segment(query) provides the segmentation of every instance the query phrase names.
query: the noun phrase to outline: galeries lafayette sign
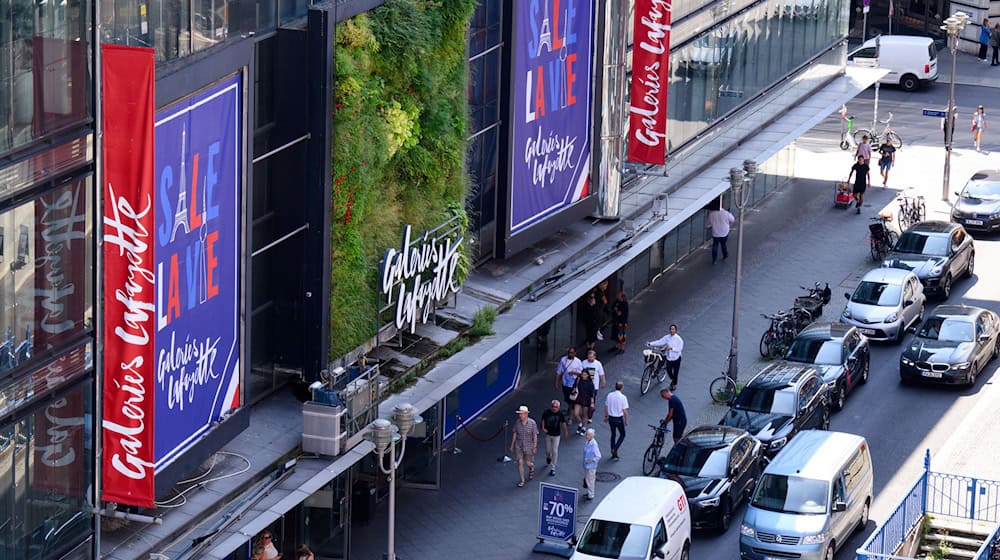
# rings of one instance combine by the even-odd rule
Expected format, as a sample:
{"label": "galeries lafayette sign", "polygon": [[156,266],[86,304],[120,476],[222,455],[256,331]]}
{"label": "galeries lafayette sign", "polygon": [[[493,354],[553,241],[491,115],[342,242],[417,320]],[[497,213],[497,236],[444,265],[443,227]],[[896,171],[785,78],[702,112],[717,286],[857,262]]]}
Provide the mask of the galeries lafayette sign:
{"label": "galeries lafayette sign", "polygon": [[394,322],[397,329],[414,332],[418,322],[425,323],[436,304],[447,298],[450,294],[459,292],[460,287],[454,279],[461,254],[460,250],[463,238],[455,236],[432,238],[427,232],[418,240],[412,241],[411,225],[405,225],[403,232],[403,240],[400,249],[391,248],[387,250],[382,262],[380,289],[387,304],[395,304]]}
{"label": "galeries lafayette sign", "polygon": [[633,62],[630,99],[630,117],[628,151],[628,161],[632,162],[660,165],[665,164],[666,144],[667,101],[669,70],[669,34],[671,26],[671,0],[636,0],[635,7]]}

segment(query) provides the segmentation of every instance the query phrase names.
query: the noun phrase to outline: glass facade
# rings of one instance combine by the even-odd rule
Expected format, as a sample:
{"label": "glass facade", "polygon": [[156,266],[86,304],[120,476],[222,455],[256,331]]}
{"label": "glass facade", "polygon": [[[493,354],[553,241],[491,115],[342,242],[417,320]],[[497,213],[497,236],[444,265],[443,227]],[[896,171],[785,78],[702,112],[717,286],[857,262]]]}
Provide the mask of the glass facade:
{"label": "glass facade", "polygon": [[670,56],[670,73],[668,123],[669,149],[674,149],[710,127],[714,122],[785,76],[817,54],[845,36],[847,29],[847,13],[844,4],[850,0],[767,0],[697,36],[693,40],[672,48]]}
{"label": "glass facade", "polygon": [[479,261],[492,257],[496,232],[497,177],[498,171],[501,80],[502,40],[502,0],[480,0],[473,15],[468,33],[469,79],[467,95],[470,119],[466,162],[469,180],[469,188],[466,205],[470,221],[470,230],[476,241],[473,254],[474,260]]}
{"label": "glass facade", "polygon": [[157,61],[167,61],[182,57],[225,41],[229,37],[245,37],[252,33],[260,34],[275,30],[279,22],[285,24],[305,16],[311,0],[101,0],[103,42],[155,48]]}
{"label": "glass facade", "polygon": [[89,101],[91,52],[89,6],[86,2],[63,2],[27,0],[8,0],[0,4],[0,154],[20,147],[49,134],[87,121],[92,117]]}

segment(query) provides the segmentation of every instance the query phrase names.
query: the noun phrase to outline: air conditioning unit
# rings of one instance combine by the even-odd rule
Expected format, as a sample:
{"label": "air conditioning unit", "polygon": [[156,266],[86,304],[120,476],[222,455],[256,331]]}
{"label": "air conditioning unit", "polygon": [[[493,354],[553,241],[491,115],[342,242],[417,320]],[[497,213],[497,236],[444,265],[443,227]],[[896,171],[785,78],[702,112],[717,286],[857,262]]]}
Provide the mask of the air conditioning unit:
{"label": "air conditioning unit", "polygon": [[388,384],[380,375],[373,378],[361,377],[350,382],[339,394],[340,399],[346,406],[349,417],[353,419],[363,415],[378,401],[379,397]]}
{"label": "air conditioning unit", "polygon": [[347,411],[343,406],[331,406],[326,404],[310,401],[303,404],[303,424],[302,447],[304,452],[330,456],[336,456],[344,451],[345,425],[344,416]]}

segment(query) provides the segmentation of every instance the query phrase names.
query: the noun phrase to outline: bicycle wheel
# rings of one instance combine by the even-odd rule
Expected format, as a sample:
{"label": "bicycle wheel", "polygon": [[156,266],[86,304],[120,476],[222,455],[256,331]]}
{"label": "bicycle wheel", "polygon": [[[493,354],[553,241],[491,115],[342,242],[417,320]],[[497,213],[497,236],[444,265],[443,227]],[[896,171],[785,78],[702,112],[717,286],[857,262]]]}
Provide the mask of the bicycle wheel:
{"label": "bicycle wheel", "polygon": [[874,146],[875,143],[872,132],[867,129],[859,129],[854,132],[853,138],[856,145],[860,145],[864,136],[867,136],[871,141]]}
{"label": "bicycle wheel", "polygon": [[649,476],[655,471],[656,463],[660,455],[661,448],[654,443],[649,446],[646,451],[643,458],[642,471],[643,475]]}
{"label": "bicycle wheel", "polygon": [[915,206],[917,219],[919,221],[924,221],[926,218],[926,207],[923,202],[920,202]]}
{"label": "bicycle wheel", "polygon": [[666,366],[665,361],[659,363],[656,372],[656,378],[659,383],[663,383],[667,376],[667,370]]}
{"label": "bicycle wheel", "polygon": [[773,344],[774,335],[772,331],[769,329],[764,332],[761,338],[759,350],[762,357],[767,358],[771,358],[771,348]]}
{"label": "bicycle wheel", "polygon": [[645,367],[642,373],[640,385],[640,394],[645,395],[648,391],[651,385],[653,375],[654,363],[648,363]]}
{"label": "bicycle wheel", "polygon": [[801,308],[794,308],[792,311],[794,318],[794,324],[796,331],[800,331],[811,323],[813,319],[812,315],[808,310]]}
{"label": "bicycle wheel", "polygon": [[900,228],[904,230],[908,228],[910,224],[911,216],[911,210],[907,207],[901,207],[898,213],[897,217],[898,223]]}
{"label": "bicycle wheel", "polygon": [[893,142],[894,146],[898,151],[903,147],[903,142],[900,136],[894,131],[888,131],[886,135],[886,140],[891,139]]}
{"label": "bicycle wheel", "polygon": [[710,385],[710,395],[714,402],[721,404],[730,404],[736,396],[736,384],[734,380],[726,375],[723,375],[712,381]]}
{"label": "bicycle wheel", "polygon": [[872,259],[877,262],[881,260],[880,255],[881,254],[880,243],[877,237],[869,235],[870,247],[870,251]]}

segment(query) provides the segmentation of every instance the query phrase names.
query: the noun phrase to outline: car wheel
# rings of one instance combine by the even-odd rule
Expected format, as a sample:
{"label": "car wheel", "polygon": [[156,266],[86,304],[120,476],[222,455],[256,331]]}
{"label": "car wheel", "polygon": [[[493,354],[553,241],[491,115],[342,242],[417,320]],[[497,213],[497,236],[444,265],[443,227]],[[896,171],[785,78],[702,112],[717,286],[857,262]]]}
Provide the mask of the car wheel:
{"label": "car wheel", "polygon": [[950,295],[952,286],[952,279],[949,273],[945,278],[941,285],[940,293],[942,300],[946,300]]}
{"label": "car wheel", "polygon": [[971,253],[969,259],[965,272],[965,276],[968,278],[972,277],[974,273],[974,269],[975,253]]}
{"label": "car wheel", "polygon": [[689,545],[685,544],[684,548],[683,548],[681,553],[680,560],[689,560]]}
{"label": "car wheel", "polygon": [[722,533],[728,532],[731,523],[732,513],[732,508],[728,496],[721,496],[722,501],[719,525],[719,527]]}
{"label": "car wheel", "polygon": [[862,373],[860,380],[860,384],[864,384],[868,381],[870,366],[870,358],[866,358],[864,362]]}
{"label": "car wheel", "polygon": [[975,362],[973,362],[970,367],[970,372],[968,377],[967,382],[968,387],[975,387],[978,372],[976,366]]}
{"label": "car wheel", "polygon": [[991,360],[995,359],[1000,353],[1000,336],[998,336],[994,343],[993,349],[991,354],[990,359]]}
{"label": "car wheel", "polygon": [[916,90],[919,85],[919,81],[915,75],[911,74],[905,74],[900,80],[900,85],[903,90],[908,92],[912,92]]}
{"label": "car wheel", "polygon": [[869,519],[870,509],[870,498],[865,500],[866,501],[863,507],[862,513],[856,530],[863,530],[867,524]]}
{"label": "car wheel", "polygon": [[831,542],[827,549],[825,554],[824,556],[824,560],[834,560],[834,555],[835,547],[833,542]]}
{"label": "car wheel", "polygon": [[842,410],[846,401],[846,383],[841,383],[843,384],[839,384],[835,391],[834,395],[833,406],[836,411]]}
{"label": "car wheel", "polygon": [[893,340],[893,344],[900,344],[903,340],[907,326],[902,320],[900,323],[896,334]]}
{"label": "car wheel", "polygon": [[829,430],[830,426],[830,411],[828,407],[824,407],[822,414],[821,421],[819,427],[820,430]]}

